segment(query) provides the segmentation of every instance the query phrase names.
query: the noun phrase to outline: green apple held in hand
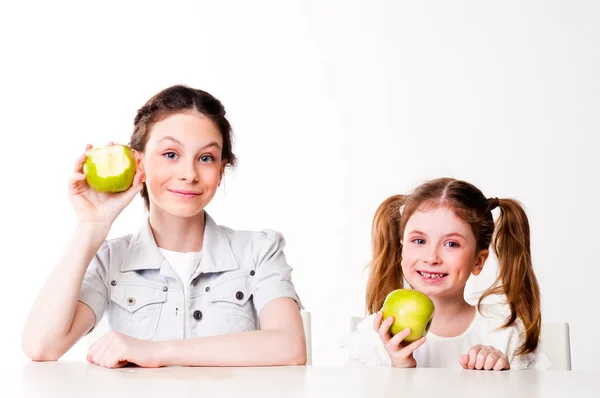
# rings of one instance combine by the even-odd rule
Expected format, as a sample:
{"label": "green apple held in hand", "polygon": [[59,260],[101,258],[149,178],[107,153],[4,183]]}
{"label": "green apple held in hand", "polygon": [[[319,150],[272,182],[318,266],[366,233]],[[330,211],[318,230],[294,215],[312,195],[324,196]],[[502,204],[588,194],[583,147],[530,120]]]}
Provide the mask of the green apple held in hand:
{"label": "green apple held in hand", "polygon": [[394,335],[409,327],[412,333],[403,341],[410,342],[416,341],[428,333],[434,314],[434,305],[431,299],[426,295],[416,290],[402,289],[397,289],[388,294],[383,305],[383,320],[393,315],[394,321],[390,329],[391,334]]}
{"label": "green apple held in hand", "polygon": [[132,185],[136,171],[136,162],[135,157],[131,149],[124,145],[116,144],[101,148],[92,148],[87,153],[87,157],[83,166],[83,171],[86,177],[87,183],[95,190],[99,192],[110,193],[115,193],[125,191]]}

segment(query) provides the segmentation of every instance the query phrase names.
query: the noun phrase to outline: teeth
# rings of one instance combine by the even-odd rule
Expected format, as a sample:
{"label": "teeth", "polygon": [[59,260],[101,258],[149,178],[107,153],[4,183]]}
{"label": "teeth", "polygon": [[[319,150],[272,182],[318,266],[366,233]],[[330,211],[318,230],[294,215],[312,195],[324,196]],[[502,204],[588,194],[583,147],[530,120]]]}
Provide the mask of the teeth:
{"label": "teeth", "polygon": [[425,277],[431,279],[437,279],[441,278],[446,275],[444,274],[434,274],[423,272],[421,270],[420,274]]}

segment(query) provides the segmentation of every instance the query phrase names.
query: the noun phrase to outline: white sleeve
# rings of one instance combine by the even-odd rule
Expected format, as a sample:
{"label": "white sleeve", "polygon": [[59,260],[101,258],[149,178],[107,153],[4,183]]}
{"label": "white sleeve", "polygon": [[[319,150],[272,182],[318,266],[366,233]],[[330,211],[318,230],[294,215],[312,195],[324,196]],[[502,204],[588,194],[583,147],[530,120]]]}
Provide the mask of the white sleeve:
{"label": "white sleeve", "polygon": [[530,358],[528,368],[538,370],[547,370],[554,366],[554,364],[547,354],[543,351],[541,347],[538,347],[535,353],[530,354]]}
{"label": "white sleeve", "polygon": [[347,350],[350,360],[354,360],[358,361],[364,365],[370,367],[391,367],[391,360],[379,336],[372,327],[373,321],[375,313],[362,321],[357,325],[357,329],[351,333],[342,340],[342,347]]}
{"label": "white sleeve", "polygon": [[541,349],[541,341],[535,351],[531,353],[523,355],[515,355],[515,353],[524,340],[525,330],[523,325],[520,320],[517,319],[516,324],[511,327],[509,345],[509,360],[511,369],[523,369],[546,370],[552,367],[554,364],[545,352]]}
{"label": "white sleeve", "polygon": [[100,322],[108,306],[108,293],[107,282],[110,263],[110,245],[105,241],[95,255],[88,267],[85,274],[79,294],[79,301],[87,305],[93,312],[95,316],[95,325],[86,333],[89,334],[94,330]]}
{"label": "white sleeve", "polygon": [[[532,369],[539,370],[546,370],[550,368],[554,365],[553,363],[546,353],[541,349],[541,341],[536,350],[531,353],[523,355],[515,355],[518,349],[524,341],[525,335],[525,328],[521,320],[517,318],[515,322],[511,327],[504,329],[502,334],[506,336],[506,354],[509,360],[510,368],[514,370]],[[506,316],[498,320],[501,321],[500,326],[505,322]]]}
{"label": "white sleeve", "polygon": [[489,327],[489,337],[491,341],[491,345],[505,354],[509,361],[511,370],[533,369],[538,370],[546,370],[554,365],[550,358],[543,351],[540,344],[534,353],[523,355],[516,355],[515,353],[524,341],[525,329],[520,319],[517,318],[516,322],[508,328],[504,329],[500,328],[510,314],[510,308],[506,305],[493,304],[482,306],[482,313],[487,317],[487,327]]}
{"label": "white sleeve", "polygon": [[510,366],[511,370],[522,370],[526,369],[541,370],[547,370],[553,366],[554,364],[545,352],[544,352],[539,345],[535,352],[523,355],[515,355],[514,353],[521,343],[520,338],[516,343],[511,343],[512,346],[514,344],[514,349],[509,356]]}
{"label": "white sleeve", "polygon": [[304,308],[296,292],[294,284],[292,282],[292,267],[288,264],[283,250],[286,244],[285,240],[281,233],[271,230],[264,230],[257,234],[253,242],[253,254],[256,261],[256,275],[253,279],[254,286],[252,295],[254,305],[258,314],[259,314],[266,304],[272,300],[283,297],[294,299],[300,311]]}

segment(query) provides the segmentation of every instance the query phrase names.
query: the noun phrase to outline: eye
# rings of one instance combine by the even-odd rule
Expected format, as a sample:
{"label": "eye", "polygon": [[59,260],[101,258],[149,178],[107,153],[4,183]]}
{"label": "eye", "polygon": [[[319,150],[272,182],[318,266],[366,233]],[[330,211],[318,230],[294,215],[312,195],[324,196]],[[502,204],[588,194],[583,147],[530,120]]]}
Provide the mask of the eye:
{"label": "eye", "polygon": [[418,245],[422,245],[425,244],[425,240],[420,238],[417,238],[410,241]]}
{"label": "eye", "polygon": [[174,152],[168,152],[162,155],[171,160],[177,159],[178,155]]}
{"label": "eye", "polygon": [[200,161],[204,163],[209,163],[213,161],[214,161],[214,157],[211,155],[203,155],[200,157]]}
{"label": "eye", "polygon": [[457,243],[459,242],[452,241],[450,241],[446,243],[446,246],[452,248],[457,248],[461,246]]}

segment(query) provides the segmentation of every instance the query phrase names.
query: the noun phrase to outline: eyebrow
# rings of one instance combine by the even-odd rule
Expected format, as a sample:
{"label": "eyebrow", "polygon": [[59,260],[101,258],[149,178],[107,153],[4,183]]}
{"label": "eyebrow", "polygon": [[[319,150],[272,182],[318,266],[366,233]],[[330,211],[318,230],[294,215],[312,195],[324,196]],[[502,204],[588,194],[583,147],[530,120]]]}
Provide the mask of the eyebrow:
{"label": "eyebrow", "polygon": [[169,140],[174,142],[182,146],[184,146],[180,141],[175,138],[170,136],[167,136],[162,138],[157,142],[159,143],[165,140]]}
{"label": "eyebrow", "polygon": [[[454,233],[445,234],[444,236],[445,238],[450,237],[459,237],[465,240],[467,239],[461,234],[456,232],[452,232]],[[423,232],[418,230],[413,230],[408,233],[410,235],[421,235],[426,236],[428,235]]]}
{"label": "eyebrow", "polygon": [[458,237],[464,239],[462,240],[467,240],[466,237],[459,233],[455,232],[454,233],[450,233],[443,236],[446,237]]}
{"label": "eyebrow", "polygon": [[[185,147],[185,146],[182,142],[175,138],[171,136],[167,136],[162,138],[157,142],[160,143],[161,141],[168,140],[172,141],[183,147]],[[218,142],[214,141],[210,143],[199,149],[204,150],[210,147],[215,147],[221,150],[221,146]]]}

